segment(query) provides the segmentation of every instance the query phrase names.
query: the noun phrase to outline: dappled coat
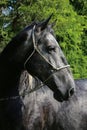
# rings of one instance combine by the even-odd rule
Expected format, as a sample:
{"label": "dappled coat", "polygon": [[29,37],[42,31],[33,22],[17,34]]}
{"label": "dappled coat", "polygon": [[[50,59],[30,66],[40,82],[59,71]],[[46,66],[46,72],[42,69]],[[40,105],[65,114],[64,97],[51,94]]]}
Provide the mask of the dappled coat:
{"label": "dappled coat", "polygon": [[[82,79],[84,80],[75,80],[76,86],[76,93],[67,101],[65,101],[61,103],[57,101],[53,98],[53,92],[46,86],[44,86],[38,90],[33,92],[29,94],[24,95],[23,99],[23,103],[24,105],[22,110],[25,116],[24,120],[24,124],[25,126],[24,130],[87,130],[87,79]],[[22,93],[22,94],[28,91],[36,86],[37,87],[40,83],[40,81],[34,78],[27,74],[27,72],[24,72],[22,76],[26,75],[26,79],[23,83],[22,79],[22,77],[20,81],[24,87],[22,88],[20,88],[20,90]],[[29,83],[29,87],[28,85]],[[29,116],[26,116],[27,115]]]}

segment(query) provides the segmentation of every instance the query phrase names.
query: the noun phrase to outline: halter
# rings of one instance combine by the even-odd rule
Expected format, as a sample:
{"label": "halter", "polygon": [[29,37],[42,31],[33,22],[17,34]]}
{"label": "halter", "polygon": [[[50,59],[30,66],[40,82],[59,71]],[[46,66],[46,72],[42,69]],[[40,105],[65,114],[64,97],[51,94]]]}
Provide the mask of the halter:
{"label": "halter", "polygon": [[[52,77],[52,75],[58,71],[59,71],[66,68],[70,67],[70,65],[66,65],[61,67],[58,67],[58,68],[51,64],[48,60],[38,49],[35,42],[35,34],[34,33],[35,29],[35,25],[32,30],[32,38],[34,49],[33,51],[26,60],[24,64],[24,67],[27,71],[26,66],[27,62],[31,59],[35,52],[36,51],[48,64],[53,68],[51,69],[55,71],[47,78],[47,79],[43,81],[43,84],[41,81],[41,84],[34,88],[29,91],[25,92],[25,96],[26,95],[35,91],[36,90],[40,89],[44,84],[46,82]],[[22,94],[21,94],[17,96],[13,96],[5,98],[1,98],[0,101],[6,101],[11,100],[15,100],[19,98],[21,98],[19,97],[24,95]]]}
{"label": "halter", "polygon": [[[32,37],[34,49],[30,56],[27,58],[24,64],[24,68],[26,69],[26,65],[29,60],[31,59],[35,52],[35,51],[48,63],[52,68],[52,70],[58,71],[65,68],[70,67],[70,65],[66,65],[61,67],[58,67],[58,68],[51,64],[48,60],[38,49],[35,42],[35,34],[34,36],[35,24],[32,30]],[[55,73],[55,72],[54,71],[54,73]]]}
{"label": "halter", "polygon": [[36,90],[41,89],[39,88],[43,87],[44,83],[45,83],[52,77],[52,75],[58,71],[59,71],[66,68],[70,67],[70,65],[69,64],[64,66],[58,67],[56,67],[48,61],[48,60],[38,49],[36,45],[35,38],[35,33],[34,35],[35,28],[35,24],[32,30],[32,38],[34,49],[32,53],[30,55],[26,60],[24,64],[24,67],[27,71],[26,66],[27,62],[31,59],[35,52],[37,52],[49,65],[53,68],[51,69],[55,71],[47,78],[47,79],[43,81],[43,83],[42,83],[36,87],[30,90],[29,93],[31,93],[35,91]]}

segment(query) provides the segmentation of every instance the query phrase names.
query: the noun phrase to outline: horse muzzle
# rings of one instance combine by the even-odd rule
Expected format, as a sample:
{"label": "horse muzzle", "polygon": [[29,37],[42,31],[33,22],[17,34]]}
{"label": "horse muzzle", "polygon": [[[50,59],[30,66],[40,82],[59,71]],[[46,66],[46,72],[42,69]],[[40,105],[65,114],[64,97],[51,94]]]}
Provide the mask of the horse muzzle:
{"label": "horse muzzle", "polygon": [[71,88],[68,90],[67,91],[64,95],[61,91],[57,90],[55,91],[53,95],[56,100],[60,102],[67,101],[74,93],[75,89],[73,88]]}

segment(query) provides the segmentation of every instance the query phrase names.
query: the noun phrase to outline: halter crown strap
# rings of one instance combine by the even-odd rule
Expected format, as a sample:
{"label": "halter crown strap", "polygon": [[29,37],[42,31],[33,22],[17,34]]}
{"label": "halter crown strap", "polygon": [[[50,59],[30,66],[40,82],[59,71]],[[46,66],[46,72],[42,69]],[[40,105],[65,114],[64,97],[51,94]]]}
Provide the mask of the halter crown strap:
{"label": "halter crown strap", "polygon": [[24,68],[26,69],[26,65],[29,60],[33,55],[35,52],[36,45],[35,44],[35,40],[33,34],[34,36],[35,24],[32,30],[32,37],[34,48],[33,52],[32,52],[26,60],[24,64]]}

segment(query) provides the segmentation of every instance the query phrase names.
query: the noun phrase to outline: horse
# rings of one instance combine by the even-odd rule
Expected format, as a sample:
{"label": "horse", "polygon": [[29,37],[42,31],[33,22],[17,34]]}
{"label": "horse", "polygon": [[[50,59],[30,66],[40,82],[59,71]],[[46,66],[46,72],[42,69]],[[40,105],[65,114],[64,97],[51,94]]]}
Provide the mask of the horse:
{"label": "horse", "polygon": [[[27,123],[26,125],[24,122],[27,118],[29,118],[27,114],[22,114],[28,112],[24,112],[24,109],[29,106],[29,99],[24,96],[26,93],[26,89],[24,95],[21,95],[22,89],[20,89],[20,78],[22,74],[25,70],[34,77],[38,78],[53,91],[53,95],[56,100],[62,102],[68,100],[74,93],[75,89],[75,85],[72,74],[70,69],[70,65],[68,64],[64,55],[55,37],[52,27],[53,24],[48,24],[52,16],[51,14],[47,19],[40,22],[34,22],[30,25],[26,27],[21,31],[14,37],[12,39],[7,45],[1,53],[0,56],[0,130],[30,130],[30,128],[26,128]],[[28,93],[27,96],[29,95]]]}
{"label": "horse", "polygon": [[[25,107],[24,112],[24,116],[28,115],[26,119],[24,121],[27,127],[25,128],[28,130],[87,130],[87,79],[76,79],[75,82],[76,86],[76,90],[73,96],[67,101],[60,102],[55,100],[53,96],[53,92],[47,86],[43,84],[43,86],[39,89],[29,93],[29,99],[26,93],[25,96],[29,103],[28,103],[27,107]],[[26,72],[23,72],[23,74],[20,81],[21,86],[23,86],[24,86],[25,90],[21,87],[20,90],[22,89],[22,94],[25,93],[24,90],[28,91],[30,91],[27,89],[34,90],[42,83],[39,79],[36,79],[34,78]],[[23,81],[24,78],[23,78],[26,74],[26,80]],[[25,102],[25,106],[26,106],[26,101],[24,98]]]}

